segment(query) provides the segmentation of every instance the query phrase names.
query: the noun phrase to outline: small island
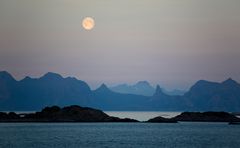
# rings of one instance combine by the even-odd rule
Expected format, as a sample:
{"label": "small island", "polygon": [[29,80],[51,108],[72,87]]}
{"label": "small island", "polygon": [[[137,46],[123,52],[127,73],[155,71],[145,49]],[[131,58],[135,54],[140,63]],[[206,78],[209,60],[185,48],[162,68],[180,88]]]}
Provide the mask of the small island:
{"label": "small island", "polygon": [[177,123],[178,121],[171,118],[166,118],[159,116],[148,120],[147,122],[154,123]]}
{"label": "small island", "polygon": [[43,111],[33,113],[23,114],[17,114],[13,112],[6,113],[2,112],[0,112],[0,122],[139,122],[139,121],[132,119],[126,118],[122,119],[117,117],[113,117],[106,114],[103,111],[87,107],[82,107],[75,105],[71,105],[73,106],[69,106],[61,108],[57,106],[47,107],[42,110]]}
{"label": "small island", "polygon": [[[87,107],[82,107],[77,105],[73,105],[71,106],[63,107],[63,108],[56,106],[49,107],[45,107],[42,111],[33,113],[17,114],[14,112],[10,112],[8,113],[4,112],[0,112],[0,122],[139,122],[138,120],[127,118],[120,118],[107,115],[107,114],[100,110]],[[240,122],[240,118],[239,118],[232,114],[225,112],[184,112],[172,118],[165,118],[160,116],[150,119],[145,122],[152,123],[178,123],[179,121],[186,122],[227,122],[230,124],[239,124]]]}
{"label": "small island", "polygon": [[236,124],[240,123],[240,118],[239,118],[232,114],[225,112],[184,112],[175,117],[167,119],[162,117],[156,117],[149,120],[146,122],[169,123],[175,123],[179,121],[186,122],[229,122],[229,124]]}

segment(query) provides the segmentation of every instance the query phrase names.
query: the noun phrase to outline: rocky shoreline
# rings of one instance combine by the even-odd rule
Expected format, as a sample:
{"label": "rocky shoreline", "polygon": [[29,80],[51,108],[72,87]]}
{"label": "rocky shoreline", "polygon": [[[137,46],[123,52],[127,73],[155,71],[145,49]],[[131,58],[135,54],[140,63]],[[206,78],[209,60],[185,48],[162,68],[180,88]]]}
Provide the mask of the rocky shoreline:
{"label": "rocky shoreline", "polygon": [[122,119],[117,117],[113,117],[106,114],[103,111],[91,108],[86,107],[82,107],[75,105],[71,106],[69,106],[61,108],[57,106],[47,107],[42,110],[43,111],[33,113],[23,114],[17,114],[13,112],[6,113],[2,112],[0,112],[0,122],[139,122],[139,121],[132,119],[126,118]]}
{"label": "rocky shoreline", "polygon": [[184,112],[172,118],[167,119],[162,117],[156,117],[149,120],[147,121],[149,122],[153,122],[162,123],[167,122],[171,123],[182,122],[223,122],[236,123],[240,123],[240,118],[236,117],[236,116],[226,112]]}
{"label": "rocky shoreline", "polygon": [[[45,107],[42,111],[33,113],[19,114],[14,113],[16,112],[10,112],[8,113],[4,112],[0,112],[0,122],[139,122],[138,120],[127,118],[121,118],[110,116],[103,112],[103,111],[91,108],[86,107],[82,107],[75,105],[71,105],[73,106],[69,106],[61,108],[57,106],[47,107]],[[154,123],[167,123],[188,122],[227,122],[230,124],[240,124],[240,118],[239,118],[232,114],[225,112],[184,112],[172,118],[165,118],[160,116],[150,119],[145,122]]]}

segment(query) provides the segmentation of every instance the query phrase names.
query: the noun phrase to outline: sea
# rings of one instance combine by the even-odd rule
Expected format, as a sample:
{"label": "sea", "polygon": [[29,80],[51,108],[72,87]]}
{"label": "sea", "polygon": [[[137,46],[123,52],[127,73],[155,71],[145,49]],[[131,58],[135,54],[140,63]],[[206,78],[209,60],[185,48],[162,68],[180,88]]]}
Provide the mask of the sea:
{"label": "sea", "polygon": [[176,116],[182,113],[180,112],[175,112],[159,111],[103,111],[110,116],[112,116],[122,118],[128,118],[135,119],[139,121],[146,121],[152,118],[159,116],[166,118],[171,118]]}
{"label": "sea", "polygon": [[[173,148],[177,147],[184,148],[240,148],[240,143],[239,137],[240,135],[240,125],[228,125],[228,123],[194,122],[164,123],[150,123],[142,122],[140,123],[0,123],[0,148],[162,148]],[[105,112],[110,115],[118,115],[118,117],[134,117],[139,120],[144,121],[147,119],[147,114],[150,115],[150,112],[131,112]],[[168,117],[176,113],[167,114],[167,112],[152,112],[153,116],[162,114]]]}

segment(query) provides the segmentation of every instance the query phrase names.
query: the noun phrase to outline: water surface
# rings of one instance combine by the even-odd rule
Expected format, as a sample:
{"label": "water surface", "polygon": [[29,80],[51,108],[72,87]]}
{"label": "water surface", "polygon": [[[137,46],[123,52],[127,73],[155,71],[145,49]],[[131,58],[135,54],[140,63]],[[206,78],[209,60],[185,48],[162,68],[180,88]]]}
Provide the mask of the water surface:
{"label": "water surface", "polygon": [[128,118],[135,119],[141,121],[146,121],[150,119],[155,117],[160,116],[167,118],[175,117],[176,116],[182,113],[180,112],[175,112],[159,111],[103,111],[107,114],[111,116],[122,118]]}
{"label": "water surface", "polygon": [[0,123],[0,148],[7,148],[9,147],[18,148],[77,148],[81,147],[86,148],[120,148],[124,147],[137,148],[148,148],[171,147],[193,148],[194,147],[225,147],[238,148],[240,144],[239,136],[240,132],[240,126],[236,125],[229,125],[226,123],[192,123],[182,122],[180,123],[174,123],[170,124],[164,123]]}

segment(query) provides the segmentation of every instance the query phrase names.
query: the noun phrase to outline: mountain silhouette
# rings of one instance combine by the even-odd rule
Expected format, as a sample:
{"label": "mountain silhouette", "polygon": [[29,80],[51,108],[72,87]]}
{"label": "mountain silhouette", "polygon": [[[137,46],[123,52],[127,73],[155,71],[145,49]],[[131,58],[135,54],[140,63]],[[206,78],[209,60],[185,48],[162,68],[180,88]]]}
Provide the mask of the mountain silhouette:
{"label": "mountain silhouette", "polygon": [[105,94],[114,93],[104,84],[103,83],[100,87],[95,90],[94,89],[94,93],[101,94]]}
{"label": "mountain silhouette", "polygon": [[[240,112],[240,84],[232,79],[230,78],[220,83],[212,82],[201,80],[195,83],[188,92],[181,96],[179,95],[167,95],[162,88],[158,84],[151,96],[127,93],[123,93],[116,92],[109,88],[104,84],[95,90],[91,90],[87,83],[72,77],[67,77],[65,78],[58,74],[50,72],[39,78],[26,77],[19,81],[15,80],[8,72],[2,71],[0,74],[0,110],[10,111],[31,110],[39,110],[47,106],[59,105],[60,107],[68,105],[78,105],[97,108],[103,110],[120,110],[131,111],[129,110],[137,111],[155,110],[164,111],[225,111]],[[140,88],[137,90],[145,90],[142,88],[150,88],[150,83],[143,81],[136,84],[135,88]]]}
{"label": "mountain silhouette", "polygon": [[154,108],[157,108],[163,111],[173,111],[171,110],[177,111],[184,110],[188,107],[185,104],[185,103],[182,97],[180,96],[173,96],[165,94],[162,89],[161,89],[159,85],[157,85],[154,95],[150,98],[151,104]]}
{"label": "mountain silhouette", "polygon": [[150,106],[146,104],[149,102],[149,98],[145,96],[140,95],[130,94],[118,93],[111,90],[104,84],[102,84],[98,89],[94,90],[91,97],[96,99],[94,101],[95,105],[94,107],[100,108],[106,110],[149,110],[150,108]]}
{"label": "mountain silhouette", "polygon": [[[27,77],[22,80],[18,81],[10,79],[11,77],[4,72],[0,72],[0,74],[5,76],[0,78],[0,90],[4,89],[5,93],[1,93],[0,98],[1,103],[0,104],[1,110],[33,110],[40,109],[46,106],[46,105],[50,105],[54,104],[62,106],[62,105],[77,104],[89,105],[89,101],[88,97],[91,92],[90,87],[84,82],[71,77],[65,78],[62,77],[58,74],[52,73],[48,73],[43,76],[39,78],[33,78]],[[4,79],[7,83],[1,83]]]}
{"label": "mountain silhouette", "polygon": [[191,87],[190,91],[186,93],[183,97],[188,103],[189,107],[193,110],[200,110],[200,111],[204,110],[225,111],[240,111],[240,84],[230,78],[225,81],[221,83],[212,82],[201,80]]}
{"label": "mountain silhouette", "polygon": [[[155,89],[149,82],[145,81],[140,81],[135,84],[133,85],[122,84],[112,87],[110,87],[111,90],[116,92],[128,94],[134,94],[148,96],[152,96],[154,94],[155,90]],[[167,90],[162,88],[162,90],[165,94],[172,95],[183,95],[185,92],[186,91],[175,89],[171,91]]]}
{"label": "mountain silhouette", "polygon": [[131,85],[123,84],[112,87],[110,89],[116,92],[128,94],[135,94],[139,95],[152,96],[155,90],[154,91],[154,87],[151,86],[149,82],[145,81],[140,81],[136,83],[137,84]]}

